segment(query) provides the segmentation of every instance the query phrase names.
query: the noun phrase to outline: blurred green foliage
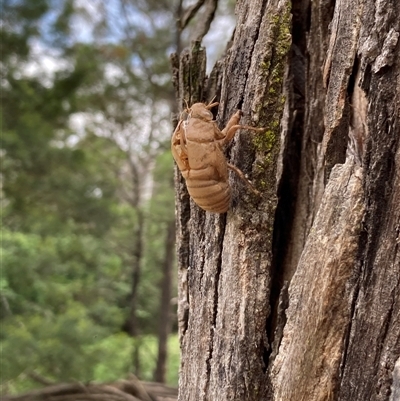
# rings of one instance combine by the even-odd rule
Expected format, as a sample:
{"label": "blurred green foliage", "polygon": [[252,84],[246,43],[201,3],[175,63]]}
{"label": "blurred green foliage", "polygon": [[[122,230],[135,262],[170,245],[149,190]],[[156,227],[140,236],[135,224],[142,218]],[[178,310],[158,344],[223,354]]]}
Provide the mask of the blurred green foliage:
{"label": "blurred green foliage", "polygon": [[[74,38],[72,30],[74,19],[84,17],[84,11],[75,8],[73,1],[27,0],[4,0],[2,4],[2,88],[0,92],[1,122],[2,192],[1,207],[2,211],[0,333],[1,393],[15,393],[38,386],[28,375],[33,371],[54,382],[73,380],[114,380],[125,377],[132,368],[132,348],[140,341],[140,362],[143,379],[151,380],[157,353],[156,329],[160,310],[160,264],[165,256],[166,225],[174,218],[173,164],[164,133],[169,131],[169,103],[173,97],[168,78],[169,70],[165,47],[172,39],[165,34],[168,24],[148,32],[134,32],[131,43],[107,29],[107,13],[93,25],[100,39],[86,42]],[[125,171],[134,152],[139,160],[152,159],[151,179],[152,191],[140,204],[140,211],[145,217],[144,246],[137,312],[141,335],[133,340],[123,330],[128,315],[131,287],[132,243],[139,212],[128,199],[141,189],[131,185],[132,176]],[[119,141],[126,127],[139,133],[144,119],[131,102],[155,105],[162,94],[160,112],[154,122],[159,129],[154,132],[154,143],[146,144]],[[172,335],[169,342],[168,384],[177,385],[178,359],[178,336]],[[101,115],[107,125],[101,132],[89,124],[80,132],[75,132],[70,123],[71,117],[80,113],[82,120]],[[47,67],[46,51],[60,62],[54,72]],[[145,69],[132,68],[139,56],[145,56]],[[109,127],[115,127],[116,135],[108,135]],[[34,51],[39,42],[42,50],[38,56]],[[109,75],[109,70],[118,72],[112,80]]]}

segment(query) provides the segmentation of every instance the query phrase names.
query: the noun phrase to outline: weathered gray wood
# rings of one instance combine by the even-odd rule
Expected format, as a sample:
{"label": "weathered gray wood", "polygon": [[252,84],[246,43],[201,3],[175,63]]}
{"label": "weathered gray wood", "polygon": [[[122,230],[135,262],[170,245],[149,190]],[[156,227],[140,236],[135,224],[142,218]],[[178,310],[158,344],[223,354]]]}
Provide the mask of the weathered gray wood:
{"label": "weathered gray wood", "polygon": [[279,352],[272,367],[274,394],[274,400],[281,401],[301,399],[308,400],[322,400],[332,399],[338,381],[337,374],[340,365],[342,352],[350,317],[359,238],[364,210],[361,168],[356,166],[350,158],[346,164],[336,166],[333,170],[318,212],[289,288],[289,306],[286,312],[287,320]]}
{"label": "weathered gray wood", "polygon": [[[299,250],[302,237],[306,242],[289,289],[289,305],[283,340],[273,367],[274,399],[293,400],[389,400],[394,364],[400,354],[400,292],[399,288],[400,268],[399,243],[400,211],[399,183],[400,167],[399,159],[400,67],[399,47],[393,45],[399,30],[400,5],[392,1],[358,1],[336,1],[329,32],[321,21],[321,15],[329,15],[330,3],[313,1],[309,41],[305,50],[311,55],[305,100],[305,128],[302,148],[303,166],[300,173],[298,203],[291,238]],[[305,261],[309,256],[308,250],[317,244],[320,238],[315,238],[313,232],[316,224],[323,224],[332,233],[326,246],[335,243],[338,226],[329,220],[330,213],[318,204],[322,196],[327,199],[332,184],[338,179],[337,174],[330,174],[332,166],[344,159],[343,139],[349,142],[346,165],[352,160],[359,164],[364,178],[359,200],[364,203],[365,212],[358,239],[358,252],[353,262],[351,279],[340,282],[344,277],[336,277],[337,284],[330,279],[331,269],[326,269],[319,292],[313,294],[314,303],[319,304],[318,315],[309,308],[310,298],[304,297],[298,301],[299,290],[311,291],[320,274],[316,275],[312,265],[318,260],[322,270],[329,261],[325,253],[316,253],[307,263],[307,274],[300,278]],[[318,123],[318,118],[311,117],[316,103],[325,122],[323,136],[317,142],[316,153],[310,152],[308,134]],[[317,317],[326,308],[330,309],[329,328],[316,326]],[[354,230],[358,217],[352,214],[348,219],[347,230]],[[313,221],[315,213],[319,213],[310,232],[300,225]],[[285,269],[293,270],[294,257],[286,261]],[[324,66],[324,75],[316,80],[314,73]],[[382,68],[383,59],[386,59],[386,71],[377,75],[378,67]],[[334,294],[347,294],[340,304]],[[346,236],[342,236],[341,247],[345,245]],[[326,283],[334,293],[325,290]],[[343,197],[343,208],[348,200]],[[324,44],[315,47],[322,40]]]}
{"label": "weathered gray wood", "polygon": [[[177,211],[180,301],[179,310],[182,357],[179,400],[285,400],[395,401],[398,391],[398,361],[400,356],[400,3],[396,0],[300,0],[292,3],[292,18],[286,1],[244,0],[236,3],[237,24],[233,43],[208,82],[211,93],[221,96],[217,119],[222,127],[237,108],[243,109],[243,123],[266,127],[265,136],[240,131],[228,151],[230,161],[246,172],[263,195],[258,200],[232,176],[234,197],[231,208],[226,215],[214,215],[200,211],[189,199],[177,173]],[[196,85],[197,101],[211,98],[206,89],[207,80],[202,74]],[[292,44],[285,70],[289,26],[292,33]],[[192,90],[180,86],[179,97]],[[187,79],[180,77],[179,86],[187,84]],[[188,66],[188,53],[180,61]],[[180,66],[181,75],[188,67]]]}

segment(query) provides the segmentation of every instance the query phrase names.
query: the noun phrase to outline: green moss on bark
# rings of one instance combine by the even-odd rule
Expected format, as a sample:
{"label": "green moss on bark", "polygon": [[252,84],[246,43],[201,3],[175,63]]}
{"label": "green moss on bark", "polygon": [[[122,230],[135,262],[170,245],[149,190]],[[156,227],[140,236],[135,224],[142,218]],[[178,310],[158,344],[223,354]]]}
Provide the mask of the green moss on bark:
{"label": "green moss on bark", "polygon": [[291,43],[291,20],[290,5],[288,4],[284,14],[271,15],[270,24],[271,40],[268,42],[269,46],[265,53],[265,58],[260,64],[260,72],[265,78],[267,85],[264,100],[260,106],[260,113],[262,125],[266,128],[265,133],[257,136],[254,141],[257,150],[270,154],[276,146],[279,146],[280,121],[282,116],[285,100],[282,90],[287,58]]}
{"label": "green moss on bark", "polygon": [[269,37],[267,43],[264,57],[260,63],[259,68],[259,72],[266,83],[263,100],[260,103],[257,113],[260,117],[260,125],[266,128],[262,134],[255,135],[253,141],[257,151],[257,156],[255,168],[255,172],[257,176],[257,185],[260,190],[273,189],[275,188],[276,165],[280,147],[280,123],[283,113],[285,102],[285,97],[283,94],[283,85],[285,74],[288,53],[291,45],[291,17],[290,2],[287,1],[285,11],[279,10],[274,14],[271,15],[269,23]]}

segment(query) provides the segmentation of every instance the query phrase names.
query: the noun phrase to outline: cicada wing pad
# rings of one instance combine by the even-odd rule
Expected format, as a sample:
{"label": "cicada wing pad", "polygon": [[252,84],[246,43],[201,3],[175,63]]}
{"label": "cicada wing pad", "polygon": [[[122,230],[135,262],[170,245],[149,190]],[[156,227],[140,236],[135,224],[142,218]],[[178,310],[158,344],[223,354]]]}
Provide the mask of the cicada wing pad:
{"label": "cicada wing pad", "polygon": [[183,121],[180,120],[176,128],[172,137],[171,144],[171,151],[174,158],[178,166],[182,173],[188,172],[189,168],[188,155],[183,144],[185,136],[184,131],[183,125]]}

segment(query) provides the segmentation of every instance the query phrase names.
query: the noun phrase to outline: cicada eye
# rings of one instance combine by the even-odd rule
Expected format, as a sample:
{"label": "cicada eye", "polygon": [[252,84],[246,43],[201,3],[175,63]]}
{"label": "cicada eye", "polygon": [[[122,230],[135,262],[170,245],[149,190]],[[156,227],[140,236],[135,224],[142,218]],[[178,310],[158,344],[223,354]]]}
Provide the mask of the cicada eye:
{"label": "cicada eye", "polygon": [[202,114],[203,117],[211,120],[213,119],[213,115],[210,111],[206,110],[203,110],[201,114]]}

